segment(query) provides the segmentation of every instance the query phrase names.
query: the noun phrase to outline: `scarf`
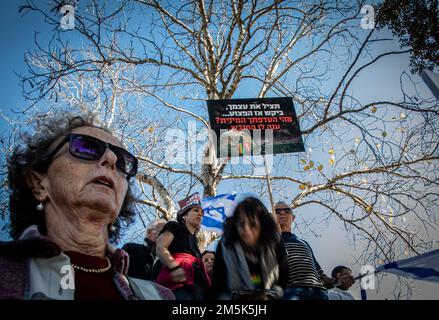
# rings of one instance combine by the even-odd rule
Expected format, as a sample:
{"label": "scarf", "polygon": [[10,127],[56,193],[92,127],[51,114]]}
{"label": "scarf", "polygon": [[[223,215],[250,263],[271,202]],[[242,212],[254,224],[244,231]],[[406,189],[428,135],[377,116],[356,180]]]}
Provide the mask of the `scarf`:
{"label": "scarf", "polygon": [[[227,275],[227,280],[229,291],[238,291],[255,290],[255,286],[251,281],[251,277],[245,254],[241,245],[238,241],[230,247],[226,246],[222,240],[221,242],[223,258],[228,270]],[[279,267],[275,250],[272,248],[264,245],[261,249],[260,261],[261,271],[261,277],[263,289],[269,289],[277,291],[281,290],[280,294],[283,294],[282,289],[278,286],[276,284],[279,279]]]}

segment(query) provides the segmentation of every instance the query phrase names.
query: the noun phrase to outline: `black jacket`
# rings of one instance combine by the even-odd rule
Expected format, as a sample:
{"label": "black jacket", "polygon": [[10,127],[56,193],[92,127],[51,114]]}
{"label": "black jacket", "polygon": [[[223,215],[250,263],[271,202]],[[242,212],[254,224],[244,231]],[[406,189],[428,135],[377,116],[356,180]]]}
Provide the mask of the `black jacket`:
{"label": "black jacket", "polygon": [[129,254],[130,259],[129,263],[128,276],[141,279],[147,280],[151,280],[154,261],[155,259],[155,244],[151,241],[149,239],[145,238],[144,244],[130,243],[126,244],[121,248]]}

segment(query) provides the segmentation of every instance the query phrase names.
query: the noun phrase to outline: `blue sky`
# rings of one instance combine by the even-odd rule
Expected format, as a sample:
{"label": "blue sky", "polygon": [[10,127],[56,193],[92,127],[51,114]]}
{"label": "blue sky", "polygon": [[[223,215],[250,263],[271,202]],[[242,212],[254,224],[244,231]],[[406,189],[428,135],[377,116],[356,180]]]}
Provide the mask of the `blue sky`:
{"label": "blue sky", "polygon": [[[37,22],[38,18],[34,15],[28,15],[25,17],[18,13],[18,7],[23,1],[12,0],[14,1],[5,1],[1,3],[0,18],[0,41],[1,45],[0,56],[0,92],[2,98],[0,102],[0,111],[5,117],[16,116],[11,110],[18,111],[24,109],[27,104],[21,94],[17,73],[23,73],[27,70],[24,61],[24,57],[26,50],[32,49],[35,31],[39,32],[42,37],[50,34],[50,30],[44,29],[43,24]],[[0,119],[0,133],[9,129],[2,116]],[[0,239],[5,239],[6,234],[0,231]]]}
{"label": "blue sky", "polygon": [[50,30],[43,30],[43,24],[37,22],[38,18],[36,15],[28,15],[25,17],[18,13],[18,6],[23,2],[15,0],[2,2],[2,6],[0,20],[0,41],[2,49],[0,52],[0,68],[1,72],[0,85],[2,97],[0,104],[0,109],[4,112],[10,112],[11,109],[19,109],[25,107],[25,102],[21,95],[18,80],[15,72],[19,73],[25,71],[26,67],[24,63],[24,55],[26,50],[32,49],[34,35],[34,31],[40,32],[40,35],[44,37],[45,34],[49,34]]}
{"label": "blue sky", "polygon": [[[18,7],[23,1],[2,1],[0,15],[0,41],[1,45],[0,56],[0,68],[1,72],[0,83],[1,96],[0,111],[7,116],[12,115],[11,110],[20,110],[28,106],[21,94],[17,73],[25,72],[24,55],[26,51],[33,48],[34,31],[39,32],[39,37],[46,40],[51,35],[51,31],[34,13],[22,18],[18,11]],[[383,59],[380,63],[371,68],[368,72],[354,83],[352,89],[358,98],[365,102],[384,96],[391,98],[400,98],[399,78],[402,71],[409,72],[408,55]],[[306,239],[313,247],[317,258],[326,272],[330,273],[333,266],[340,264],[350,265],[355,273],[359,272],[360,265],[353,265],[354,257],[358,249],[349,246],[343,226],[333,219],[329,226],[317,226],[318,236],[305,235]],[[437,287],[421,284],[423,292],[428,298],[434,291],[439,292]],[[309,209],[305,210],[298,209],[297,215],[319,216],[321,214]],[[218,189],[218,193],[230,192],[229,183],[222,183]],[[0,132],[9,129],[0,117]],[[387,44],[398,50],[398,44],[394,42]],[[0,232],[0,239],[6,239],[6,235]],[[421,86],[426,94],[430,94],[426,88]],[[315,158],[321,156],[316,150]],[[419,77],[414,77],[419,81]]]}

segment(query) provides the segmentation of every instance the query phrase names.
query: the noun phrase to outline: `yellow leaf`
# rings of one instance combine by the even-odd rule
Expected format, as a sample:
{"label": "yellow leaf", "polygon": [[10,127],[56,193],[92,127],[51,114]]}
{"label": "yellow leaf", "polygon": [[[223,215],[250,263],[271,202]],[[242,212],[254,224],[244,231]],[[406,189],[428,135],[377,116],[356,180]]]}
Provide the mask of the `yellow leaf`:
{"label": "yellow leaf", "polygon": [[307,164],[304,168],[305,171],[308,171],[310,168]]}
{"label": "yellow leaf", "polygon": [[309,162],[309,166],[310,168],[314,167],[314,162],[312,161]]}
{"label": "yellow leaf", "polygon": [[331,150],[330,148],[328,152],[331,156],[332,155],[336,152],[333,151],[335,150],[331,148]]}
{"label": "yellow leaf", "polygon": [[334,165],[335,161],[332,157],[329,161],[329,163],[330,165]]}
{"label": "yellow leaf", "polygon": [[371,112],[374,113],[377,111],[377,107],[375,105],[373,108],[372,106]]}
{"label": "yellow leaf", "polygon": [[306,160],[302,159],[300,159],[300,161],[302,164],[306,164],[307,163]]}
{"label": "yellow leaf", "polygon": [[305,190],[306,188],[306,186],[302,184],[300,185],[299,186],[300,191],[301,190]]}
{"label": "yellow leaf", "polygon": [[405,113],[401,113],[400,116],[401,119],[405,119],[407,117]]}
{"label": "yellow leaf", "polygon": [[148,132],[151,133],[155,132],[154,131],[154,129],[155,128],[152,127],[148,128]]}
{"label": "yellow leaf", "polygon": [[371,212],[373,208],[371,207],[373,206],[368,206],[366,210],[367,212]]}
{"label": "yellow leaf", "polygon": [[323,169],[323,165],[320,165],[316,168],[320,171]]}

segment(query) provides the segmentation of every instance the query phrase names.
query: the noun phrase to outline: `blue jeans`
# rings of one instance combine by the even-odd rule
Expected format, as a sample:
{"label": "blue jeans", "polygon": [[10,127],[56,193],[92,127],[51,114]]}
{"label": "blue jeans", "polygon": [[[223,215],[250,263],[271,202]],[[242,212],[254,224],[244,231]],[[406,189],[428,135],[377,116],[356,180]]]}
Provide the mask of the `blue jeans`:
{"label": "blue jeans", "polygon": [[176,300],[203,300],[204,298],[204,294],[202,290],[199,286],[195,286],[195,290],[190,288],[184,287],[178,289],[173,292],[175,296]]}
{"label": "blue jeans", "polygon": [[307,287],[291,287],[286,289],[283,298],[285,300],[328,300],[328,297],[327,290],[319,288]]}

